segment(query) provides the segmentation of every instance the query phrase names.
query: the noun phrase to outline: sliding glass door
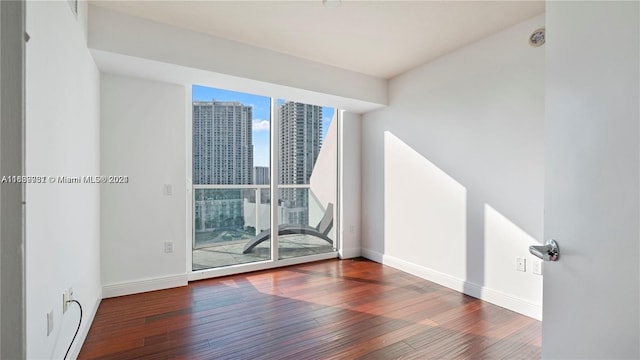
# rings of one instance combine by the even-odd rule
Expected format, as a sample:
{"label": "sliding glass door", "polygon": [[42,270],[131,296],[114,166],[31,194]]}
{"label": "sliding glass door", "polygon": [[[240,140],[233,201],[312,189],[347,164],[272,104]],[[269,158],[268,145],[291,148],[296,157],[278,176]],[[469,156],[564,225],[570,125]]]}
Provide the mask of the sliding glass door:
{"label": "sliding glass door", "polygon": [[270,98],[248,94],[197,86],[193,86],[192,121],[193,242],[192,251],[192,270],[198,270],[267,260],[271,259],[270,241],[264,241],[251,252],[244,252],[245,244],[262,231],[270,229],[270,194],[269,190],[270,158]]}
{"label": "sliding glass door", "polygon": [[336,252],[337,174],[337,117],[333,108],[282,100],[276,101],[266,97],[193,85],[192,122],[192,267],[192,271],[224,268],[257,262],[272,265],[282,260]]}
{"label": "sliding glass door", "polygon": [[335,229],[337,185],[337,121],[332,121],[335,113],[334,108],[279,99],[277,113],[279,128],[277,136],[279,140],[278,153],[278,217],[279,231],[278,246],[280,259],[330,252],[335,251]]}

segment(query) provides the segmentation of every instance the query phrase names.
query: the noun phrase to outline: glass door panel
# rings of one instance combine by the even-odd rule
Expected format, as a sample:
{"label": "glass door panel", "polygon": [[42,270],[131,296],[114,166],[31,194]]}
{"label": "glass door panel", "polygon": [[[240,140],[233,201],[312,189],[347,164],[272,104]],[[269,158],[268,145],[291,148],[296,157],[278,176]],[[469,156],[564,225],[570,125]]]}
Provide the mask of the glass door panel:
{"label": "glass door panel", "polygon": [[270,98],[255,95],[193,85],[192,90],[193,101],[192,138],[193,223],[192,271],[267,260],[271,259],[271,239],[267,238],[256,243],[257,238],[264,230],[268,231],[271,223],[269,187],[270,161]]}
{"label": "glass door panel", "polygon": [[277,112],[279,126],[278,173],[278,251],[280,259],[331,252],[336,251],[335,237],[337,186],[337,130],[336,111],[332,108],[290,101],[279,100]]}

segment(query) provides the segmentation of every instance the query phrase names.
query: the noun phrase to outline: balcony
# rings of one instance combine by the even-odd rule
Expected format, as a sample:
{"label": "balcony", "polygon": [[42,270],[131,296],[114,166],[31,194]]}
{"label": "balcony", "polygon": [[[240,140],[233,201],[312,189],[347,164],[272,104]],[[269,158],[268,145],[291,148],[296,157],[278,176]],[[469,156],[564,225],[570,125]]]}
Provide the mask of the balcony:
{"label": "balcony", "polygon": [[[192,270],[198,270],[267,260],[271,259],[271,241],[265,240],[249,251],[244,251],[247,244],[263,231],[270,229],[271,220],[270,213],[271,201],[268,185],[193,185],[194,193]],[[309,185],[279,185],[278,213],[279,225],[287,224],[292,228],[307,226],[316,226],[324,216],[334,217],[333,210],[329,208],[332,214],[326,215],[327,205],[323,206],[311,190]],[[303,233],[282,235],[278,237],[278,253],[280,259],[324,253],[335,251],[334,245],[319,237]],[[333,228],[327,228],[327,238],[335,239]]]}

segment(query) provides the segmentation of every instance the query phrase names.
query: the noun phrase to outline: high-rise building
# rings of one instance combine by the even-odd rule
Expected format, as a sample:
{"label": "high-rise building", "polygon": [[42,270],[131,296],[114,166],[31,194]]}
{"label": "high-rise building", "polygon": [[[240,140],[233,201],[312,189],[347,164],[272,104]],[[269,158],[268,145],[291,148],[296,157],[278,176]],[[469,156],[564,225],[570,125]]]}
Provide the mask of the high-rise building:
{"label": "high-rise building", "polygon": [[[253,184],[252,107],[244,105],[238,102],[223,102],[215,101],[193,101],[193,130],[192,134],[193,158],[193,184],[240,185]],[[243,198],[239,189],[208,189],[197,191],[194,205],[195,213],[195,228],[197,232],[206,231],[219,228],[242,228],[244,224]]]}
{"label": "high-rise building", "polygon": [[253,180],[254,178],[254,184],[261,185],[268,185],[270,181],[269,167],[265,166],[255,166],[254,169]]}
{"label": "high-rise building", "polygon": [[[300,184],[309,184],[312,171],[319,154],[322,143],[322,106],[293,102],[285,102],[280,106],[278,111],[280,126],[279,137],[280,141],[279,156],[279,183],[283,185]],[[285,207],[292,208],[306,209],[308,205],[308,189],[283,189],[280,194]],[[288,223],[304,223],[308,220],[302,213],[290,218]]]}
{"label": "high-rise building", "polygon": [[215,101],[193,101],[193,157],[193,184],[253,184],[253,154],[252,131],[252,107],[244,105],[238,102],[223,102]]}

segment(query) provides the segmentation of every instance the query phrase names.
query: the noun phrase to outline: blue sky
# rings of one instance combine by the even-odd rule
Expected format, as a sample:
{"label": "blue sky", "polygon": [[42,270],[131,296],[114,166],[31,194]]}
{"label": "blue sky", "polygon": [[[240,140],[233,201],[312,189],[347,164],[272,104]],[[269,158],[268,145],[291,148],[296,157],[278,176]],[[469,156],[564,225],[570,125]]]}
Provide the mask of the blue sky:
{"label": "blue sky", "polygon": [[[213,100],[222,101],[237,101],[245,105],[253,106],[253,133],[254,155],[254,166],[267,166],[269,162],[269,137],[270,107],[270,98],[261,96],[195,85],[192,85],[192,101],[209,101]],[[328,107],[323,107],[323,140],[324,138],[334,113],[334,108]],[[284,100],[278,100],[277,104],[281,104]]]}

